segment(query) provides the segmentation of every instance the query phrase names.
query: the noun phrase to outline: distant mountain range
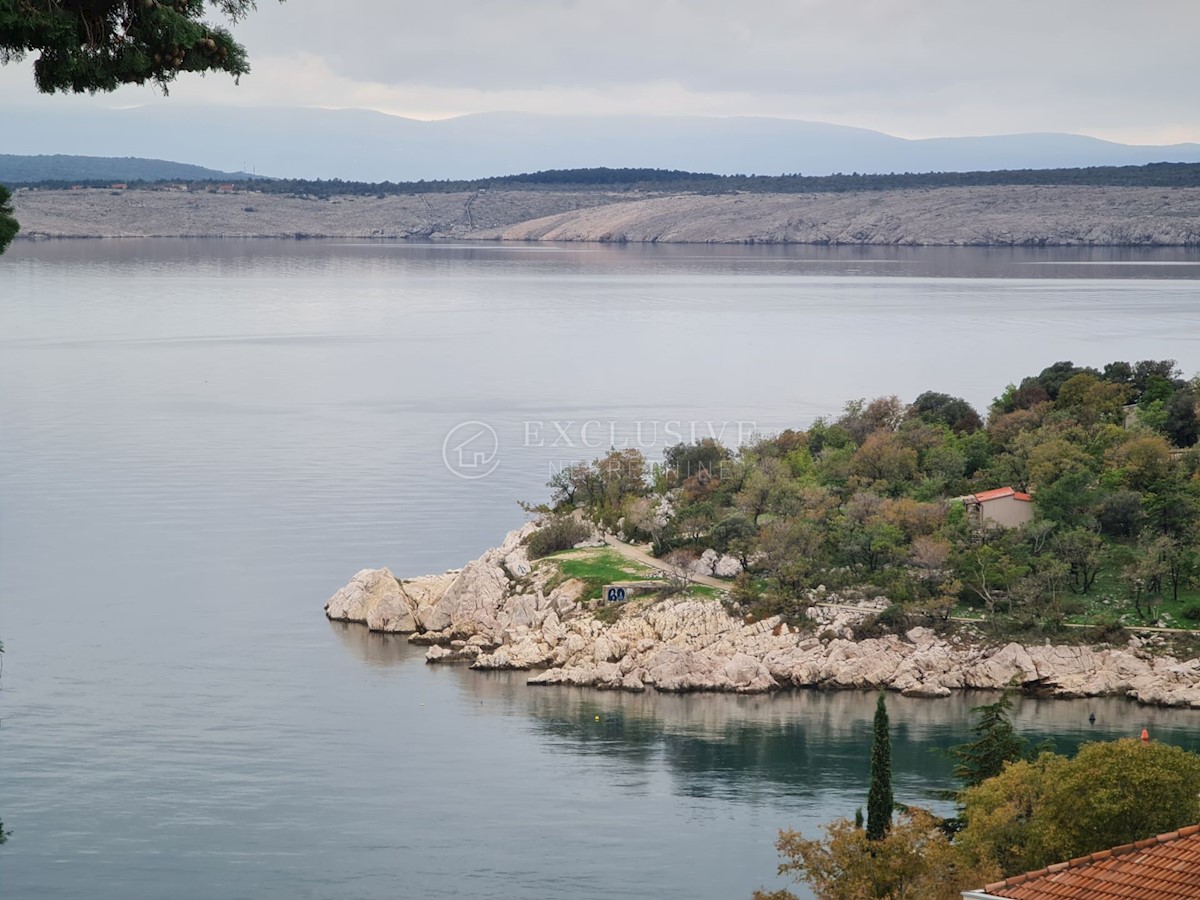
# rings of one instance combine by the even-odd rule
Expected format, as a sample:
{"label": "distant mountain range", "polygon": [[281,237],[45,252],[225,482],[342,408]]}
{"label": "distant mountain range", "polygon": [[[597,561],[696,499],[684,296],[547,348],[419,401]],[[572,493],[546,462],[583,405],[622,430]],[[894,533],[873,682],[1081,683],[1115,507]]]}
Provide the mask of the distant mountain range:
{"label": "distant mountain range", "polygon": [[[719,173],[804,174],[958,171],[1146,164],[1152,162],[1200,162],[1200,143],[1153,146],[1126,145],[1072,134],[1029,134],[908,140],[871,130],[788,119],[555,115],[487,113],[436,121],[413,120],[370,111],[297,108],[186,107],[167,104],[141,108],[73,110],[68,117],[48,106],[16,106],[0,110],[5,126],[0,139],[0,151],[13,154],[79,153],[107,157],[128,157],[131,153],[225,169],[209,177],[233,179],[237,170],[294,178],[338,178],[367,181],[475,178],[536,170],[599,167],[643,167]],[[186,178],[183,173],[158,177]]]}
{"label": "distant mountain range", "polygon": [[25,155],[0,154],[0,183],[9,184],[49,181],[108,181],[112,182],[176,180],[181,181],[208,180],[239,181],[251,177],[245,173],[231,173],[189,164],[163,160],[132,157],[105,157],[62,155]]}

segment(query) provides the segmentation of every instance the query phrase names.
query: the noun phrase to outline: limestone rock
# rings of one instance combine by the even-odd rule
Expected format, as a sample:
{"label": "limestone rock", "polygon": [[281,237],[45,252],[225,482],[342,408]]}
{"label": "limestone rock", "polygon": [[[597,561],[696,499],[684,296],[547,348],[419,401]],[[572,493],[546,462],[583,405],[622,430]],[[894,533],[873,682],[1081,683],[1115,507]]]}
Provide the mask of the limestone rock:
{"label": "limestone rock", "polygon": [[[585,585],[573,579],[551,588],[552,571],[529,568],[522,541],[536,524],[510,533],[504,543],[456,572],[398,582],[388,569],[363,569],[325,605],[330,619],[364,622],[376,630],[403,631],[421,628],[409,641],[430,646],[427,662],[469,662],[477,669],[545,669],[530,679],[531,684],[568,684],[618,690],[765,692],[790,687],[890,689],[912,697],[942,697],[961,689],[1001,689],[1013,682],[1029,692],[1058,697],[1127,696],[1146,704],[1200,708],[1200,659],[1180,660],[1150,654],[1155,640],[1133,641],[1121,648],[1012,644],[988,646],[940,636],[927,627],[912,628],[905,635],[853,641],[853,625],[887,604],[882,598],[817,590],[810,593],[812,630],[791,628],[776,616],[748,624],[729,614],[718,601],[683,598],[631,603],[615,624],[602,623],[581,605]],[[712,551],[700,559],[715,572],[723,560]]]}
{"label": "limestone rock", "polygon": [[418,617],[423,627],[429,630],[442,630],[448,628],[467,635],[478,633],[494,634],[498,632],[496,615],[508,595],[509,577],[502,562],[519,549],[522,541],[536,526],[530,524],[508,534],[501,546],[490,550],[463,568],[436,601],[418,609]]}
{"label": "limestone rock", "polygon": [[412,633],[418,630],[414,608],[403,594],[396,592],[383,597],[367,614],[366,623],[370,631],[400,633]]}
{"label": "limestone rock", "polygon": [[525,546],[521,546],[504,557],[504,566],[511,576],[515,578],[521,578],[531,574],[532,568]]}
{"label": "limestone rock", "polygon": [[480,648],[464,641],[455,641],[450,647],[442,646],[431,646],[426,655],[426,664],[437,663],[472,662],[480,655]]}
{"label": "limestone rock", "polygon": [[719,558],[713,568],[712,574],[717,577],[722,578],[734,578],[743,572],[743,567],[740,561],[735,557],[726,554]]}
{"label": "limestone rock", "polygon": [[414,614],[415,607],[391,571],[387,567],[379,569],[365,569],[358,572],[345,587],[338,590],[324,606],[329,619],[365,623],[374,631],[410,632],[418,630]]}

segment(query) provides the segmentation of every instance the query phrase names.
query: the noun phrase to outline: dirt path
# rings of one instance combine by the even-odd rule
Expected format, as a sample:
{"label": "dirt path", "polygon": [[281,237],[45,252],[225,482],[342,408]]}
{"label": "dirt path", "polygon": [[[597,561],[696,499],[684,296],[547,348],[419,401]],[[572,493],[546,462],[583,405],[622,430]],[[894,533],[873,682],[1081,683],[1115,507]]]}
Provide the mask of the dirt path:
{"label": "dirt path", "polygon": [[[611,535],[604,535],[605,543],[621,555],[630,560],[640,564],[663,572],[670,573],[674,571],[674,567],[663,561],[627,543],[618,540]],[[691,579],[693,583],[701,584],[725,592],[729,590],[730,582],[715,577],[696,574],[692,574]]]}

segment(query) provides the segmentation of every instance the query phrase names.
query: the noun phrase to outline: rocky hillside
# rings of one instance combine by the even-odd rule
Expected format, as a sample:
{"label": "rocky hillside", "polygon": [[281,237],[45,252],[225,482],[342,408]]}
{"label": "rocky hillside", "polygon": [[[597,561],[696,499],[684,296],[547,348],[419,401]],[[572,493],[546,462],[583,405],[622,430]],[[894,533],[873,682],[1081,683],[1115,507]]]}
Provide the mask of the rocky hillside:
{"label": "rocky hillside", "polygon": [[1166,190],[1135,188],[1044,187],[1010,186],[804,195],[768,194],[663,196],[567,212],[481,234],[507,240],[934,245],[1200,245],[1200,189]]}
{"label": "rocky hillside", "polygon": [[943,638],[926,628],[913,628],[905,634],[855,641],[850,625],[877,607],[870,603],[858,612],[820,602],[810,612],[814,627],[796,630],[775,616],[749,624],[729,614],[719,600],[691,597],[630,602],[612,623],[597,618],[581,581],[563,580],[552,559],[531,563],[521,541],[537,526],[527,525],[459,571],[400,581],[388,569],[363,570],[329,600],[324,610],[330,619],[363,623],[377,631],[411,633],[412,642],[430,644],[428,662],[465,661],[477,669],[539,669],[529,683],[576,685],[625,690],[766,692],[789,687],[896,690],[910,696],[940,697],[964,688],[1000,689],[1014,680],[1026,689],[1059,697],[1119,695],[1152,705],[1200,707],[1200,658],[1184,662],[1149,652],[1137,637],[1121,648],[1009,644],[992,646],[965,637]]}
{"label": "rocky hillside", "polygon": [[470,238],[481,231],[624,199],[624,194],[533,191],[437,193],[376,197],[344,196],[324,200],[237,190],[229,193],[86,189],[82,190],[17,190],[12,197],[23,238],[126,237],[409,238]]}
{"label": "rocky hillside", "polygon": [[1200,246],[1200,188],[995,186],[812,194],[675,194],[589,191],[488,191],[372,197],[343,196],[325,200],[246,193],[176,193],[161,191],[17,191],[13,201],[25,237],[227,236],[232,237],[449,238],[548,241],[860,244],[899,245],[1039,245]]}

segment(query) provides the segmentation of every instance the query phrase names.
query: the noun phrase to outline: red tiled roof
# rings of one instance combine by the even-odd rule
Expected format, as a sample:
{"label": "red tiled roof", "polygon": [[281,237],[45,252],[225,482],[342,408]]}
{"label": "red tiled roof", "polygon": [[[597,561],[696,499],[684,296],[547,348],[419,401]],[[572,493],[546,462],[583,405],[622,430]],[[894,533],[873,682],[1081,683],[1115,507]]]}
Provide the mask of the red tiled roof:
{"label": "red tiled roof", "polygon": [[1166,834],[1102,851],[988,885],[981,890],[983,894],[1013,900],[1195,900],[1200,897],[1200,825],[1194,825]]}
{"label": "red tiled roof", "polygon": [[972,496],[978,503],[985,503],[989,501],[1011,497],[1014,499],[1027,502],[1032,502],[1032,497],[1027,493],[1015,491],[1012,487],[1006,487],[977,493]]}

